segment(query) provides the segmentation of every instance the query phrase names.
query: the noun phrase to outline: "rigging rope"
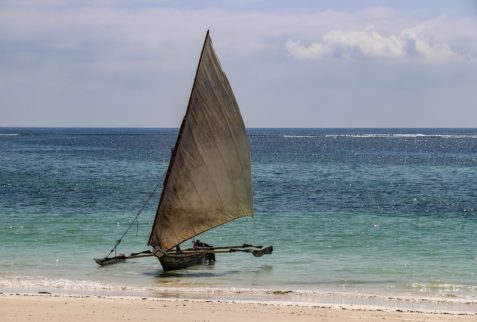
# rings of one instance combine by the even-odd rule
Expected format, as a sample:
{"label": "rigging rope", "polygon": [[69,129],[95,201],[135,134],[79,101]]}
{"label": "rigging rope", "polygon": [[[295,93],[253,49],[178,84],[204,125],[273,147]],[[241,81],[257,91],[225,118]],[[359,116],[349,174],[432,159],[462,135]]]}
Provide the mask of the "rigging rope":
{"label": "rigging rope", "polygon": [[150,194],[149,194],[140,210],[138,212],[133,220],[129,225],[126,230],[119,239],[118,239],[113,247],[105,258],[107,258],[114,252],[116,257],[116,251],[117,247],[133,225],[135,224],[133,223],[137,223],[137,231],[138,229],[138,218],[142,211],[143,211],[147,204],[154,194],[159,186],[160,186],[162,182],[159,182],[154,188]]}

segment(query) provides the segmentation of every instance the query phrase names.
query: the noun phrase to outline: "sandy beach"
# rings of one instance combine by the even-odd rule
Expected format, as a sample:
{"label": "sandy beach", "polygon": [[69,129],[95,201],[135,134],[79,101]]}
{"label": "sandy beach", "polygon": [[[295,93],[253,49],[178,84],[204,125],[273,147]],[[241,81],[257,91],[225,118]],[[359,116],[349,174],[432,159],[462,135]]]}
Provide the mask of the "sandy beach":
{"label": "sandy beach", "polygon": [[178,321],[245,321],[250,322],[257,321],[365,321],[477,321],[477,314],[454,314],[434,312],[412,311],[359,306],[331,306],[315,304],[267,302],[230,301],[210,300],[188,300],[129,297],[105,297],[71,296],[47,294],[0,294],[0,311],[1,321],[8,322],[37,321],[86,321],[90,322],[101,321],[166,321],[171,322]]}

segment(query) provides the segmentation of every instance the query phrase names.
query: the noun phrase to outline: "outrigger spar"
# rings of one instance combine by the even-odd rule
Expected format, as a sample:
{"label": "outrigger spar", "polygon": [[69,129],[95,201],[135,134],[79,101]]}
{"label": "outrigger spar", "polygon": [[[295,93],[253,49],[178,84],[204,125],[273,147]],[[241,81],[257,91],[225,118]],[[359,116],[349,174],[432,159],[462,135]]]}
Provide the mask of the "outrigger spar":
{"label": "outrigger spar", "polygon": [[112,264],[131,258],[156,256],[165,270],[179,269],[193,265],[215,260],[215,253],[249,252],[256,256],[273,253],[273,246],[256,246],[245,244],[238,246],[215,247],[196,240],[192,248],[181,250],[179,244],[206,231],[241,217],[253,215],[251,166],[249,142],[239,108],[227,78],[213,49],[209,31],[207,31],[188,104],[164,181],[164,185],[148,243],[154,250],[134,254],[109,257],[120,241],[120,239],[107,257],[94,260],[100,265]]}

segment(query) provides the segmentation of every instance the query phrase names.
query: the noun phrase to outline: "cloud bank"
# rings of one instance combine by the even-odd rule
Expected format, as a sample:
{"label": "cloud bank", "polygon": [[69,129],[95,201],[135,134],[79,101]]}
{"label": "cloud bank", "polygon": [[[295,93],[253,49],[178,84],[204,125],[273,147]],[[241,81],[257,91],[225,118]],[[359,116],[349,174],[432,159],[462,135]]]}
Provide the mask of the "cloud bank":
{"label": "cloud bank", "polygon": [[360,30],[352,31],[332,30],[323,35],[320,41],[313,42],[307,46],[303,45],[300,41],[288,40],[286,44],[286,48],[292,56],[301,59],[327,59],[331,58],[340,59],[380,59],[406,61],[418,60],[430,62],[434,62],[477,61],[476,56],[456,48],[442,40],[436,38],[432,33],[434,29],[432,27],[439,21],[445,18],[439,17],[430,23],[421,25],[413,28],[407,28],[395,34],[385,34],[378,31],[375,26],[371,25]]}

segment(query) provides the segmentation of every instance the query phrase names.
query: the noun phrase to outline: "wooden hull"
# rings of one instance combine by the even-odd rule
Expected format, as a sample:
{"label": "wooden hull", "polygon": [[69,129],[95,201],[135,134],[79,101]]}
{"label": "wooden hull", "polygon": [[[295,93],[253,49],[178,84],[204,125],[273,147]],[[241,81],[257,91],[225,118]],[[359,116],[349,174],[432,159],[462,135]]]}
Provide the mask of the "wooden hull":
{"label": "wooden hull", "polygon": [[207,254],[195,254],[173,253],[169,253],[159,258],[159,260],[164,270],[165,271],[176,270],[186,268],[192,266],[206,263],[206,258]]}

